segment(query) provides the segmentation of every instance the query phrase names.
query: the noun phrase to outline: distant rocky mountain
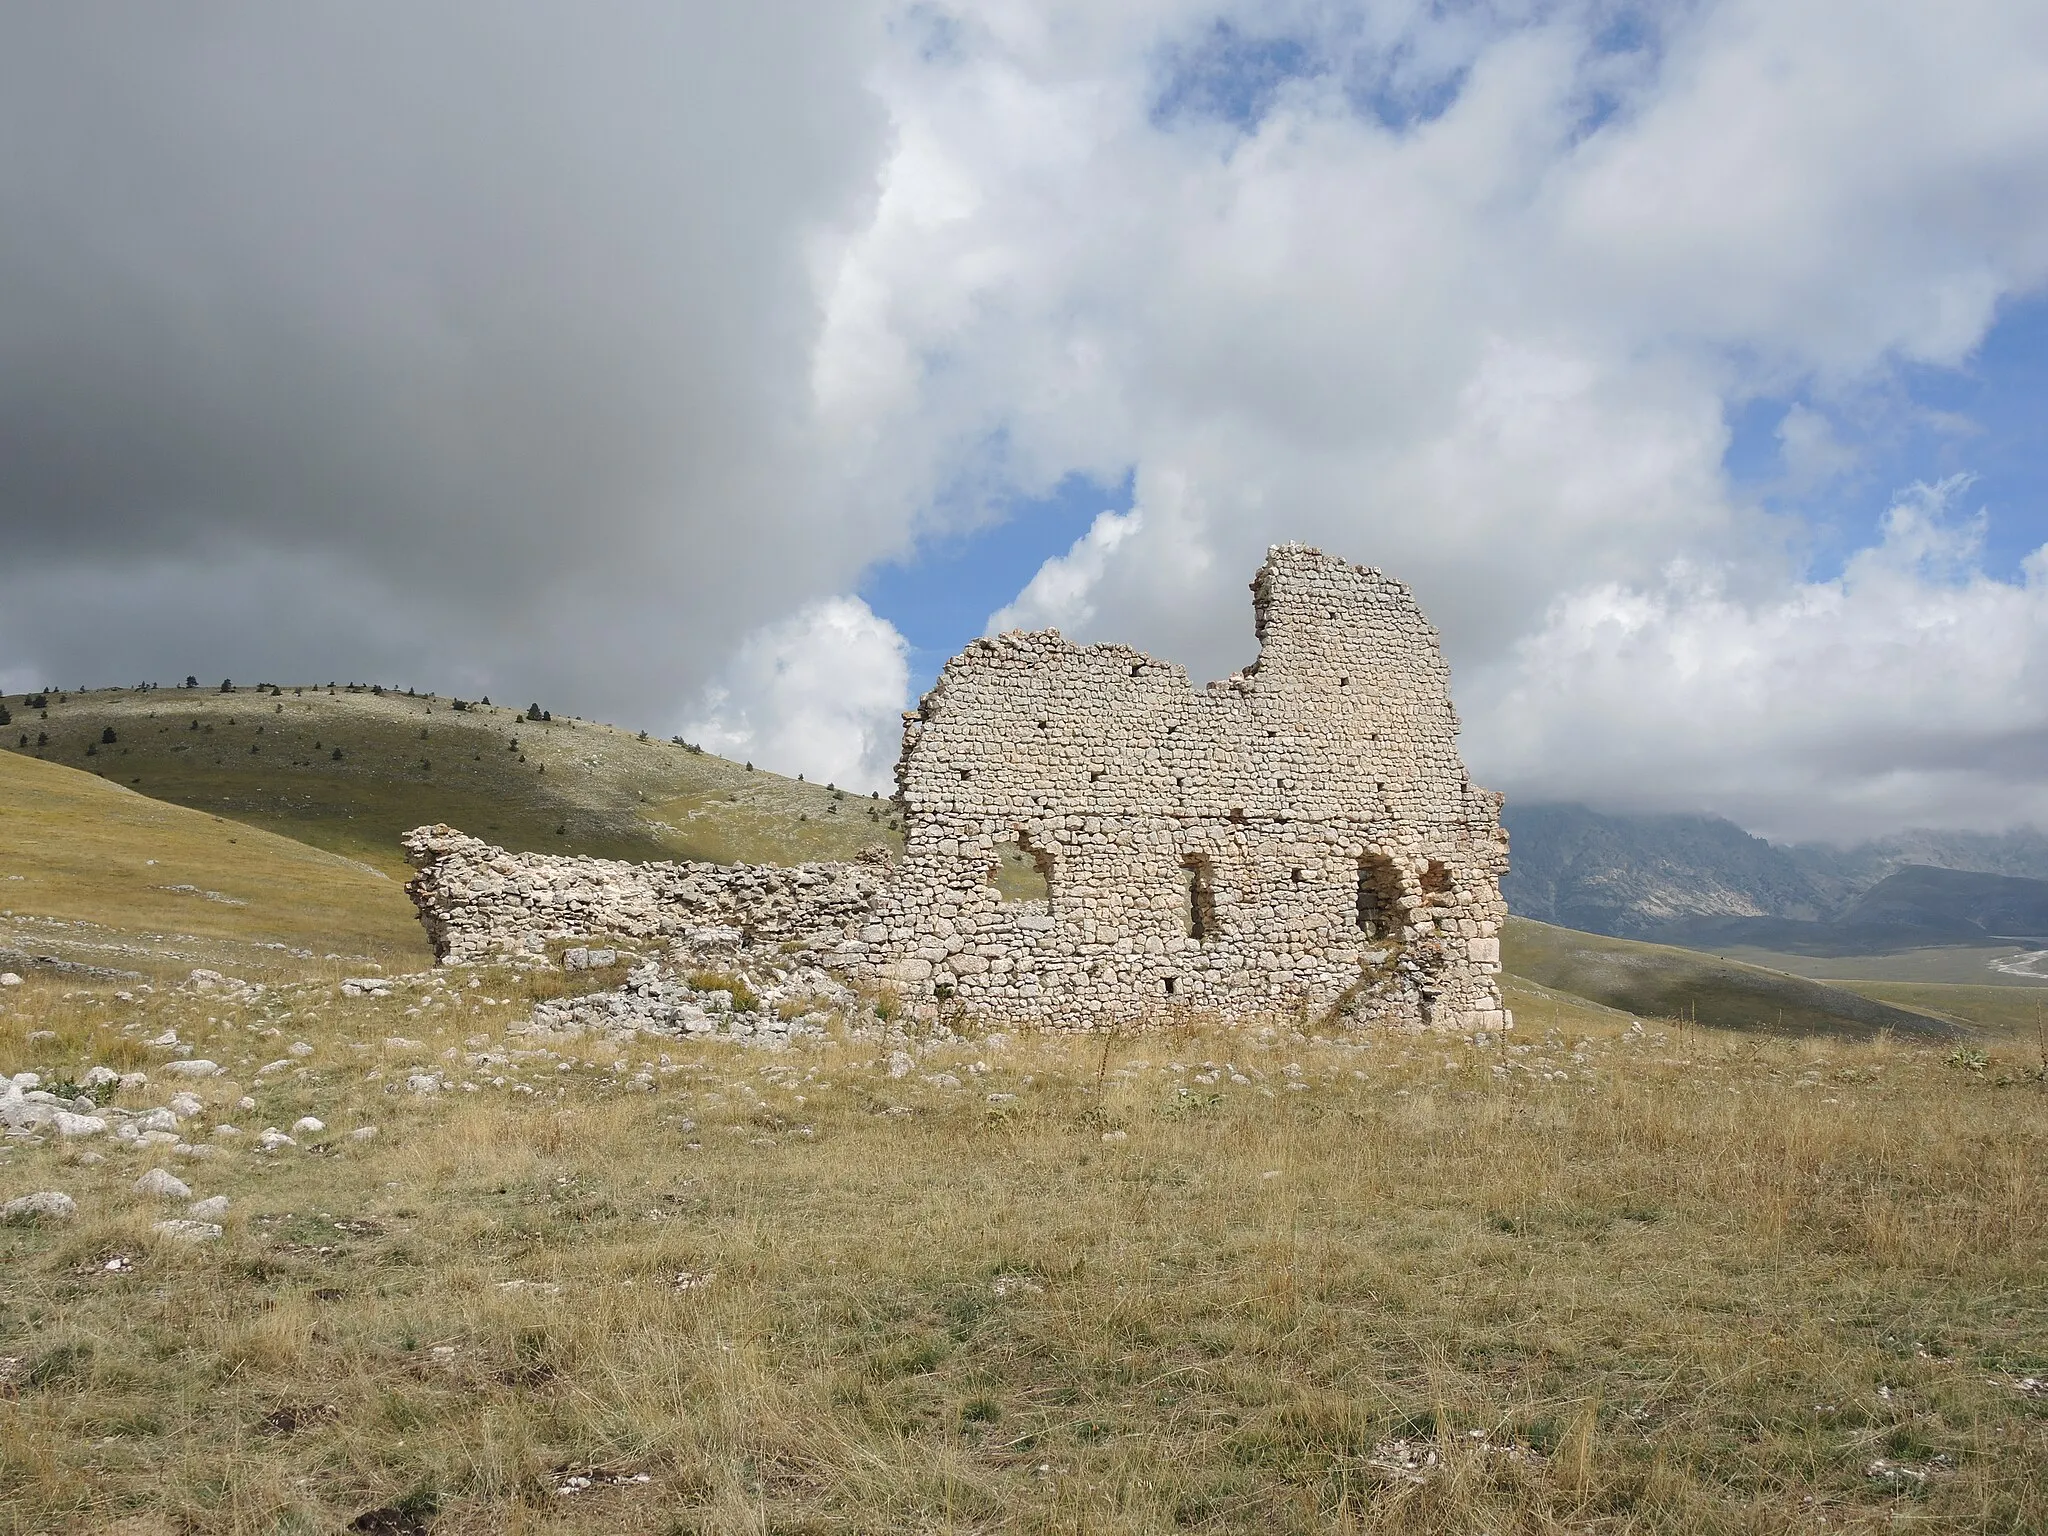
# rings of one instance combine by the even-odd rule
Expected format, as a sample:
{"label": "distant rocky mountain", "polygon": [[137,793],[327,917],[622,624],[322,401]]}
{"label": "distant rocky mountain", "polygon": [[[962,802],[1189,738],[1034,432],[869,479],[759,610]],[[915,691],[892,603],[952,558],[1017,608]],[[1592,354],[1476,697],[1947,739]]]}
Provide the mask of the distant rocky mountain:
{"label": "distant rocky mountain", "polygon": [[1820,881],[1787,849],[1770,843],[1721,818],[1692,815],[1626,816],[1605,814],[1574,804],[1518,805],[1510,801],[1503,817],[1510,835],[1510,871],[1502,887],[1512,912],[1564,927],[1621,937],[1648,937],[1675,922],[1697,918],[1779,916],[1818,920],[1844,904],[1851,894],[1834,881]]}
{"label": "distant rocky mountain", "polygon": [[1511,870],[1503,885],[1511,910],[1521,916],[1597,933],[1707,947],[1746,945],[1807,953],[1873,953],[1931,944],[1983,943],[1987,938],[2048,936],[2048,836],[2029,828],[2002,835],[1916,831],[1851,847],[1772,844],[1719,817],[1694,815],[1611,815],[1576,804],[1511,805],[1504,818],[1511,837]]}

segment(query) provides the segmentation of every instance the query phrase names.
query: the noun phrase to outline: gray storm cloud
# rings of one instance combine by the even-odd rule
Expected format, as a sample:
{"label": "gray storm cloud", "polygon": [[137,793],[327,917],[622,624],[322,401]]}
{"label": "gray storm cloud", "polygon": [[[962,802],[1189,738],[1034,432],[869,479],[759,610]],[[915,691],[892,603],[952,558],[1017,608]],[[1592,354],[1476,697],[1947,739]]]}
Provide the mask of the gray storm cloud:
{"label": "gray storm cloud", "polygon": [[[525,699],[707,740],[787,771],[884,784],[908,674],[902,634],[855,598],[863,568],[1078,474],[1133,486],[1133,508],[1013,587],[998,619],[1139,644],[1213,678],[1251,659],[1245,581],[1269,541],[1301,538],[1401,575],[1445,633],[1476,773],[1516,795],[1725,812],[1787,836],[2047,819],[2048,552],[2004,567],[1987,557],[1967,477],[1902,487],[1878,531],[1843,489],[1909,427],[1905,371],[1963,369],[2005,309],[2048,292],[2048,20],[2015,0],[1665,0],[1618,12],[1597,0],[1486,8],[1388,0],[803,0],[515,4],[5,7],[0,28],[0,688],[181,675],[363,678]],[[1777,399],[1786,482],[1773,493],[1730,477],[1731,422]],[[2035,539],[2039,509],[1995,509]]]}
{"label": "gray storm cloud", "polygon": [[873,539],[826,516],[808,434],[814,243],[865,216],[884,125],[849,62],[869,46],[872,17],[851,6],[768,0],[744,7],[536,4],[11,7],[0,25],[0,520],[8,595],[0,613],[0,670],[67,683],[160,674],[367,675],[573,697],[575,708],[624,714],[689,692],[735,631],[851,578]]}

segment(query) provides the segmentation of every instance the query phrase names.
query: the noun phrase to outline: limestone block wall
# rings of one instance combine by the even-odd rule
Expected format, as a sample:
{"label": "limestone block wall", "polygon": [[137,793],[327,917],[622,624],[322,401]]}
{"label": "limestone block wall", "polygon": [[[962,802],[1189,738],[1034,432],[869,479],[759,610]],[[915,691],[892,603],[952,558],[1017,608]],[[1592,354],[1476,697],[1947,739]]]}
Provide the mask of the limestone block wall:
{"label": "limestone block wall", "polygon": [[[1337,1009],[1410,1027],[1480,1028],[1506,1025],[1499,990],[1500,876],[1507,866],[1498,795],[1471,786],[1456,748],[1457,723],[1437,636],[1401,583],[1300,545],[1276,546],[1252,586],[1260,659],[1241,673],[1197,691],[1183,670],[1118,645],[1077,647],[1051,631],[980,640],[955,657],[907,725],[897,778],[908,838],[903,866],[862,931],[875,975],[985,1018],[1078,1027],[1140,1022],[1182,1009],[1221,1016]],[[1005,841],[1025,849],[1047,877],[1045,900],[1005,900],[990,876]]]}
{"label": "limestone block wall", "polygon": [[[1172,1019],[1333,1013],[1410,1028],[1507,1028],[1499,987],[1500,878],[1508,863],[1498,795],[1471,785],[1457,749],[1458,724],[1437,636],[1402,583],[1298,544],[1275,546],[1251,587],[1260,657],[1242,672],[1197,690],[1182,669],[1119,645],[1076,646],[1052,631],[978,640],[954,658],[906,724],[897,778],[907,844],[902,863],[769,867],[648,864],[505,852],[445,827],[419,828],[405,842],[419,873],[408,887],[440,955],[451,963],[545,953],[551,944],[613,938],[756,946],[804,940],[848,976],[893,986],[913,1001],[995,1023],[1083,1029]],[[1011,847],[1044,875],[1045,895],[1013,900],[992,876]]]}
{"label": "limestone block wall", "polygon": [[865,922],[887,873],[887,863],[809,864],[790,868],[687,862],[637,864],[580,857],[508,852],[445,826],[416,828],[402,842],[418,873],[407,887],[442,962],[451,964],[539,956],[553,945],[598,939],[719,941],[737,947],[802,941],[837,950],[846,933]]}

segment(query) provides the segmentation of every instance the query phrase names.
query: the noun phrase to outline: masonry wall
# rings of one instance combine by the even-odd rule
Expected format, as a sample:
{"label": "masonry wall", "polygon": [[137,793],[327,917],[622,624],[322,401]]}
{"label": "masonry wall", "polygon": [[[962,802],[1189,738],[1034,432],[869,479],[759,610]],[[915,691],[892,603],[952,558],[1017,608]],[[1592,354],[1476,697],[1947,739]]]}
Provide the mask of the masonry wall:
{"label": "masonry wall", "polygon": [[721,946],[732,949],[801,943],[836,952],[870,914],[888,872],[886,863],[820,863],[791,867],[720,865],[687,861],[639,864],[591,858],[505,851],[446,826],[416,828],[402,840],[409,860],[419,871],[407,887],[442,963],[458,964],[543,957],[554,947],[596,939]]}
{"label": "masonry wall", "polygon": [[[818,864],[789,869],[683,863],[642,865],[502,851],[446,827],[421,828],[405,840],[419,874],[408,888],[444,961],[540,955],[552,945],[603,939],[665,940],[701,952],[799,944],[843,976],[891,985],[911,1000],[990,1022],[1083,1029],[1192,1016],[1340,1015],[1412,1028],[1506,1028],[1498,982],[1506,845],[1498,795],[1471,785],[1457,751],[1457,723],[1437,636],[1401,583],[1302,546],[1274,547],[1252,586],[1260,658],[1240,674],[1196,690],[1183,670],[1119,645],[1075,646],[1053,631],[979,640],[953,659],[905,727],[898,777],[907,848],[899,866]],[[1007,844],[1043,872],[1045,896],[1009,900],[993,878]]]}
{"label": "masonry wall", "polygon": [[[1261,657],[1242,673],[1197,691],[1183,670],[1118,645],[1076,647],[1052,632],[981,639],[954,658],[907,727],[898,776],[907,836],[906,858],[861,934],[876,975],[984,1018],[1082,1028],[1141,1021],[1182,1010],[1225,1016],[1334,1010],[1411,1027],[1480,1028],[1505,1025],[1497,979],[1506,847],[1496,794],[1472,787],[1456,749],[1457,724],[1437,636],[1401,583],[1300,545],[1275,547],[1252,587]],[[1047,873],[1047,899],[1006,901],[990,877],[1003,842],[1014,839]]]}

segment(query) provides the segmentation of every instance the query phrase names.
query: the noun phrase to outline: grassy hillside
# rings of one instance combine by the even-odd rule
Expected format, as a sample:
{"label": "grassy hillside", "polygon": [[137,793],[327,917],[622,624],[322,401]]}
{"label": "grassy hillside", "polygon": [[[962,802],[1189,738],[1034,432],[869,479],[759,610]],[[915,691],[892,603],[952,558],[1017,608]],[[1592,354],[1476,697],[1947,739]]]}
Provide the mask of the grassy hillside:
{"label": "grassy hillside", "polygon": [[1872,1035],[1883,1031],[1936,1038],[1960,1031],[1956,1023],[1841,988],[1692,951],[1594,935],[1523,919],[1510,919],[1503,936],[1503,962],[1509,972],[1556,990],[1650,1017],[1676,1019],[1718,1028],[1788,1034]]}
{"label": "grassy hillside", "polygon": [[372,955],[407,964],[421,963],[431,953],[399,882],[360,863],[232,820],[157,801],[77,770],[11,753],[0,758],[0,950],[122,965],[151,963],[171,947],[195,962],[263,943],[313,954]]}
{"label": "grassy hillside", "polygon": [[512,709],[391,693],[287,687],[281,691],[103,690],[49,696],[44,711],[10,702],[15,722],[0,733],[7,750],[94,773],[155,798],[261,827],[404,875],[396,839],[414,826],[442,821],[508,848],[642,860],[685,858],[789,863],[850,856],[866,843],[892,839],[890,803],[799,782],[601,724],[563,719],[536,724]]}

